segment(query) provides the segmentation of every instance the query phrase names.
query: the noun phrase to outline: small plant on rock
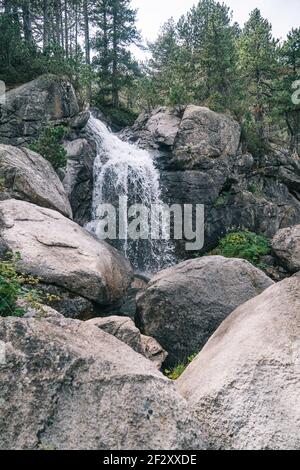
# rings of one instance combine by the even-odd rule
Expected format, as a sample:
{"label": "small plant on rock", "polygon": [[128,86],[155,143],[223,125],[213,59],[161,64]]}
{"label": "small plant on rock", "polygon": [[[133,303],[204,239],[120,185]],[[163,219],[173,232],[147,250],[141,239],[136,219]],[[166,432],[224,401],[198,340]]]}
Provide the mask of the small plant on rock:
{"label": "small plant on rock", "polygon": [[20,253],[8,253],[5,259],[0,261],[0,317],[14,316],[21,317],[24,315],[28,307],[39,310],[42,305],[42,294],[35,288],[39,283],[39,279],[31,275],[18,273],[16,264],[21,258]]}
{"label": "small plant on rock", "polygon": [[197,354],[196,353],[188,357],[187,363],[183,363],[179,364],[176,366],[171,370],[165,370],[165,374],[169,379],[173,380],[177,380],[183,373],[191,362],[196,358]]}
{"label": "small plant on rock", "polygon": [[14,255],[8,254],[7,259],[3,261],[0,261],[0,317],[13,316],[23,316],[24,312],[17,304],[18,298],[21,293],[21,285],[19,276],[15,269],[15,261],[20,258],[18,254]]}
{"label": "small plant on rock", "polygon": [[270,242],[265,236],[259,235],[249,231],[239,231],[228,234],[220,240],[219,245],[211,254],[214,255],[218,255],[230,258],[240,258],[248,261],[257,266],[261,265],[260,264],[261,257],[270,254]]}
{"label": "small plant on rock", "polygon": [[38,153],[51,163],[54,169],[57,170],[61,168],[65,168],[67,163],[67,154],[65,150],[61,144],[64,137],[66,133],[66,128],[63,126],[48,126],[43,129],[38,139],[29,146],[30,149]]}

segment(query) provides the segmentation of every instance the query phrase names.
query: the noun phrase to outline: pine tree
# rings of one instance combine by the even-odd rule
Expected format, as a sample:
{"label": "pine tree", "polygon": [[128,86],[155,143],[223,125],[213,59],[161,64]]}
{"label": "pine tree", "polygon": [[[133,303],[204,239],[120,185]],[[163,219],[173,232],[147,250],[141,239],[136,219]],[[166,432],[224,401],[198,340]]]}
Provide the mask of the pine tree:
{"label": "pine tree", "polygon": [[275,108],[275,119],[278,119],[278,115],[284,118],[290,137],[290,148],[291,152],[299,153],[300,118],[300,105],[293,103],[292,99],[293,89],[293,85],[300,77],[300,28],[291,31],[280,50],[280,74],[276,84],[276,90],[274,102]]}
{"label": "pine tree", "polygon": [[192,8],[186,15],[182,16],[177,25],[172,18],[164,26],[156,42],[149,47],[153,55],[148,67],[152,68],[153,79],[158,85],[158,89],[166,104],[183,104],[191,101],[212,107],[217,110],[234,109],[234,105],[237,95],[237,81],[236,67],[237,59],[236,42],[239,31],[236,25],[231,23],[231,16],[229,8],[212,0],[201,0],[198,5]]}
{"label": "pine tree", "polygon": [[149,82],[144,82],[148,89],[155,88],[158,99],[165,104],[172,105],[185,104],[191,99],[190,90],[191,83],[189,78],[192,71],[190,57],[187,56],[188,52],[185,47],[179,45],[179,41],[177,27],[173,17],[162,26],[158,39],[153,43],[149,45],[149,49],[152,53],[152,57],[148,65],[148,68],[153,85],[151,87]]}
{"label": "pine tree", "polygon": [[250,17],[243,30],[239,42],[239,75],[243,84],[243,99],[245,114],[250,111],[246,126],[252,139],[257,141],[256,149],[259,157],[266,150],[267,142],[267,137],[265,131],[266,121],[272,102],[274,90],[274,80],[278,72],[278,42],[272,37],[272,26],[267,20],[263,18],[259,10],[255,9],[250,15]]}
{"label": "pine tree", "polygon": [[136,62],[132,58],[129,48],[129,45],[140,42],[140,36],[136,27],[136,11],[130,7],[130,0],[102,0],[95,10],[95,23],[98,29],[94,42],[94,46],[98,53],[94,60],[94,64],[98,70],[100,87],[105,90],[106,96],[109,83],[112,106],[119,107],[119,96],[121,89],[129,83],[138,70]]}
{"label": "pine tree", "polygon": [[192,8],[185,17],[181,18],[178,24],[179,37],[190,51],[191,55],[191,63],[195,64],[195,99],[199,102],[218,108],[223,109],[232,106],[232,99],[234,95],[235,78],[237,54],[236,53],[236,44],[237,30],[236,25],[231,25],[231,15],[230,10],[226,5],[218,3],[213,0],[201,0],[198,5]]}

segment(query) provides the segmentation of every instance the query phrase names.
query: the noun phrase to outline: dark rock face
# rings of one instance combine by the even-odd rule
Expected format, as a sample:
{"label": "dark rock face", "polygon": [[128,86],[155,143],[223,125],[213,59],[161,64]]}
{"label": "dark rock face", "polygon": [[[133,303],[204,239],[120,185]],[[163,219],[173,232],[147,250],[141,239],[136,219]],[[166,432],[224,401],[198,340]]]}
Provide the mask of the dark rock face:
{"label": "dark rock face", "polygon": [[[70,202],[68,211],[62,212],[69,217],[72,209],[75,221],[82,226],[91,220],[93,184],[93,165],[96,154],[96,145],[92,138],[84,131],[90,116],[88,111],[80,112],[75,92],[71,84],[65,79],[52,75],[46,75],[11,91],[6,94],[6,104],[0,107],[0,143],[8,144],[12,146],[25,146],[37,139],[40,131],[47,124],[55,125],[64,124],[68,126],[68,131],[66,135],[64,145],[68,158],[66,171],[59,170],[59,175],[62,180]],[[33,200],[23,197],[21,198],[40,205],[41,199]],[[40,161],[36,161],[35,168],[39,165]],[[48,204],[46,207],[57,208]],[[19,197],[16,193],[12,197]],[[53,200],[52,196],[48,198]]]}
{"label": "dark rock face", "polygon": [[189,356],[199,352],[209,338],[228,315],[237,307],[249,299],[258,295],[274,283],[265,274],[244,260],[223,258],[218,256],[210,256],[184,262],[161,272],[152,278],[146,289],[137,296],[137,310],[136,323],[143,333],[155,338],[169,354],[167,363],[172,366],[186,361]]}
{"label": "dark rock face", "polygon": [[79,113],[79,109],[75,93],[73,87],[68,81],[53,75],[44,75],[35,80],[10,91],[6,95],[6,103],[0,107],[0,142],[6,144],[20,146],[29,143],[37,137],[39,129],[48,122],[55,124],[65,122]]}
{"label": "dark rock face", "polygon": [[[123,132],[124,137],[154,152],[154,157],[161,172],[161,185],[165,201],[169,203],[188,204],[205,204],[205,244],[203,253],[217,246],[220,238],[230,231],[241,229],[247,229],[272,238],[279,229],[297,224],[300,220],[300,158],[281,149],[273,148],[272,154],[258,161],[254,156],[242,153],[239,146],[240,140],[240,127],[230,116],[214,113],[206,108],[190,106],[184,109],[171,110],[166,108],[160,108],[149,115],[142,114],[131,130]],[[181,260],[188,255],[185,251],[184,241],[175,242],[177,255]],[[166,131],[172,129],[172,140],[165,137]],[[177,133],[174,138],[176,127]]]}
{"label": "dark rock face", "polygon": [[74,220],[81,225],[84,225],[91,220],[93,185],[93,170],[94,160],[96,156],[96,144],[90,139],[89,139],[84,136],[71,141],[66,141],[64,145],[68,158],[67,166],[63,182],[64,187],[68,195],[72,207]]}
{"label": "dark rock face", "polygon": [[179,379],[177,383],[179,390],[197,413],[199,421],[208,433],[212,449],[257,450],[295,450],[300,448],[300,361],[300,276],[296,275],[272,286],[260,295],[241,306],[226,319],[208,342],[204,348]]}
{"label": "dark rock face", "polygon": [[37,287],[38,291],[43,295],[43,302],[46,306],[54,309],[62,315],[67,318],[86,321],[99,315],[101,315],[102,307],[98,306],[96,303],[66,289],[55,285],[45,284],[40,282]]}
{"label": "dark rock face", "polygon": [[193,450],[207,448],[199,425],[173,384],[160,373],[151,362],[114,337],[87,323],[52,315],[47,318],[18,319],[14,318],[0,318],[0,339],[6,346],[6,363],[0,365],[1,397],[0,432],[0,448],[8,450],[52,449],[59,450],[125,450],[129,449],[166,450]]}

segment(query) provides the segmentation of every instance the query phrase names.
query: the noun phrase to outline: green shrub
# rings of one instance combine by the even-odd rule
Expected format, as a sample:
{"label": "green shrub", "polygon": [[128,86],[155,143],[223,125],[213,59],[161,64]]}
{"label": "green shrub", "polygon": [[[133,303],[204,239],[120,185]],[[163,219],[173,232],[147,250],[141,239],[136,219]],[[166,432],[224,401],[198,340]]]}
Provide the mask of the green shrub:
{"label": "green shrub", "polygon": [[38,153],[50,162],[55,170],[57,170],[60,168],[65,168],[67,163],[67,154],[61,143],[64,137],[67,129],[63,126],[48,126],[43,129],[38,139],[29,146],[30,149]]}
{"label": "green shrub", "polygon": [[230,195],[230,193],[229,192],[225,192],[220,195],[219,196],[215,201],[213,206],[215,207],[213,208],[218,208],[226,205],[228,202]]}
{"label": "green shrub", "polygon": [[0,192],[2,192],[6,190],[5,181],[5,179],[1,177],[0,178]]}
{"label": "green shrub", "polygon": [[260,264],[261,257],[270,254],[270,245],[269,241],[265,236],[259,235],[249,231],[237,231],[229,234],[219,241],[219,245],[211,254],[224,256],[230,258],[240,258],[248,261],[257,266]]}
{"label": "green shrub", "polygon": [[187,362],[188,363],[183,363],[179,364],[176,366],[171,370],[165,370],[165,374],[168,378],[172,380],[176,380],[180,377],[191,362],[196,358],[197,354],[192,354],[194,355],[189,356]]}
{"label": "green shrub", "polygon": [[10,255],[6,261],[0,261],[0,317],[13,316],[21,316],[25,313],[23,310],[17,307],[17,302],[18,298],[21,293],[21,284],[19,276],[16,272],[15,267],[15,261],[18,255],[14,257]]}
{"label": "green shrub", "polygon": [[6,260],[0,260],[0,317],[13,316],[22,317],[24,314],[28,306],[37,310],[41,309],[41,304],[43,300],[42,295],[35,287],[39,284],[40,280],[37,278],[27,274],[19,274],[16,269],[16,264],[21,258],[19,253],[13,254],[8,252]]}
{"label": "green shrub", "polygon": [[257,186],[258,185],[252,184],[250,184],[248,188],[249,192],[251,192],[253,194],[257,194],[259,190]]}

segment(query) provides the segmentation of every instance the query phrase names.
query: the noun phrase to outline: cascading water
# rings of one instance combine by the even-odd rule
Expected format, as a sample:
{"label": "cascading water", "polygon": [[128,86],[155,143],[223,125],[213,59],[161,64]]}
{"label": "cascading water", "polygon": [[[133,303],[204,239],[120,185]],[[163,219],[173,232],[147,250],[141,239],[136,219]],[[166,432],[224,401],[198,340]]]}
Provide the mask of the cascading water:
{"label": "cascading water", "polygon": [[[123,216],[128,224],[127,208],[135,204],[140,204],[149,209],[154,204],[159,205],[163,204],[161,196],[159,171],[155,167],[150,153],[121,140],[108,129],[103,122],[91,116],[87,126],[87,130],[97,143],[97,155],[94,165],[94,183],[92,221],[86,226],[89,231],[96,232],[98,217],[98,209],[100,204],[111,204],[118,208],[120,196],[126,202]],[[125,229],[124,238],[113,241],[107,240],[129,258],[134,267],[141,271],[152,273],[174,264],[175,259],[171,242],[160,239],[154,241],[149,234],[148,240],[132,240]]]}

